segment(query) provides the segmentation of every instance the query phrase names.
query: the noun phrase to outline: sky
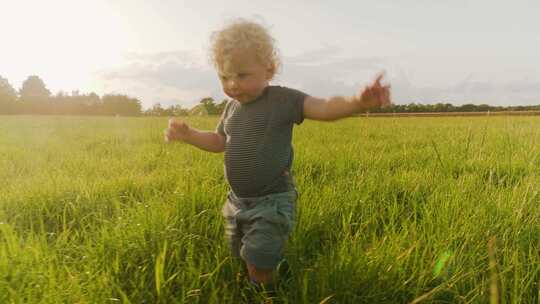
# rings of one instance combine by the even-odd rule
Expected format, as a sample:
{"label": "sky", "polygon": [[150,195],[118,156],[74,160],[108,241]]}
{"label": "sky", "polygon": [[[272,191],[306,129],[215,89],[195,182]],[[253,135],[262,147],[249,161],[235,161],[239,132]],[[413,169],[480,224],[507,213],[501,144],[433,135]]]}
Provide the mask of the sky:
{"label": "sky", "polygon": [[220,100],[225,98],[209,58],[209,36],[229,21],[239,18],[247,18],[264,24],[276,40],[284,66],[272,83],[298,89],[317,97],[356,94],[380,72],[385,71],[385,80],[391,85],[393,102],[397,104],[449,102],[458,105],[466,103],[498,105],[521,105],[540,104],[540,17],[540,0],[501,1],[497,0],[411,0],[407,1],[387,0],[343,1],[301,0],[248,1],[172,0],[148,1],[136,0],[0,0],[0,75],[8,80],[16,90],[29,75],[39,75],[53,93],[71,91],[126,94],[139,99],[146,109],[159,102],[163,107],[175,104],[190,107],[207,96]]}

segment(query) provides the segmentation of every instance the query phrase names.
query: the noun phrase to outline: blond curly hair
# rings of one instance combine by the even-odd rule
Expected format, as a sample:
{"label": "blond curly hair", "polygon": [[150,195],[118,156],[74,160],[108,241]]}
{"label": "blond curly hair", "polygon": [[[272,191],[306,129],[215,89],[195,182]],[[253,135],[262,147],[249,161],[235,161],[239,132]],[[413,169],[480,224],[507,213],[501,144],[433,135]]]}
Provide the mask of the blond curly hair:
{"label": "blond curly hair", "polygon": [[210,39],[211,43],[210,54],[212,63],[217,70],[222,71],[224,67],[229,60],[233,50],[241,49],[246,50],[253,50],[259,62],[265,66],[271,69],[271,73],[272,77],[276,74],[281,66],[281,62],[279,57],[278,50],[275,45],[275,41],[266,28],[258,23],[244,19],[236,19],[228,24],[220,30],[213,32]]}

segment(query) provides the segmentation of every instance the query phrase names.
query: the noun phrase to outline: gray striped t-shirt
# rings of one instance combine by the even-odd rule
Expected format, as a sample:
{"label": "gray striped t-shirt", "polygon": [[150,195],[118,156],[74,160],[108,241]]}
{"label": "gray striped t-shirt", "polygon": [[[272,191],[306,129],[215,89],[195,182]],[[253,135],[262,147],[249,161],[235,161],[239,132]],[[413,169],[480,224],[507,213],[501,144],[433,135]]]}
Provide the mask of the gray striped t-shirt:
{"label": "gray striped t-shirt", "polygon": [[232,190],[237,197],[253,197],[282,192],[291,190],[292,178],[289,172],[293,161],[292,135],[293,123],[300,124],[303,120],[303,105],[306,94],[300,91],[280,86],[267,86],[258,98],[248,103],[243,104],[235,100],[230,101],[225,109],[220,122],[217,127],[217,132],[226,137],[224,160],[225,166],[225,175]]}

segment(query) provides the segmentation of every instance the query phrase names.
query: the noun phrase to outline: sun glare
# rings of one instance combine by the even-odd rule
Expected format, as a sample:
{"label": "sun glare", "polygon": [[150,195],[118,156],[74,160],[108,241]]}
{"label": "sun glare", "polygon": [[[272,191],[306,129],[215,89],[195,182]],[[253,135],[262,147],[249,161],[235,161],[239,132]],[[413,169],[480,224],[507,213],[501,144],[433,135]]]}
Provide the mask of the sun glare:
{"label": "sun glare", "polygon": [[13,1],[0,12],[0,33],[6,43],[2,43],[0,51],[0,65],[3,75],[15,83],[19,82],[31,74],[36,74],[42,77],[50,86],[62,89],[72,89],[84,87],[87,83],[90,74],[104,68],[120,64],[122,60],[122,54],[128,51],[135,40],[125,19],[104,2],[100,1],[76,1],[59,0],[55,1]]}

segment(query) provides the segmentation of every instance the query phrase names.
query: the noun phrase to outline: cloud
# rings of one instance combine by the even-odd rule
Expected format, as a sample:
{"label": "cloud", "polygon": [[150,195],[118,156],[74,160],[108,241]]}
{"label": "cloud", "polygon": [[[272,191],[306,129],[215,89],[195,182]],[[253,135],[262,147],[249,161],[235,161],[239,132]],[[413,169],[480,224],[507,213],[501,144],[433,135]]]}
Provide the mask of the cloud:
{"label": "cloud", "polygon": [[203,56],[195,52],[185,51],[154,53],[149,54],[131,53],[126,56],[127,64],[123,66],[104,70],[99,73],[99,78],[106,86],[108,91],[123,92],[128,95],[135,96],[141,100],[146,108],[158,102],[166,106],[174,104],[179,104],[189,107],[197,103],[200,99],[208,96],[223,97],[215,72]]}
{"label": "cloud", "polygon": [[[392,95],[394,103],[427,103],[448,102],[457,105],[466,103],[500,105],[518,105],[540,104],[540,81],[530,79],[525,81],[509,80],[496,82],[488,79],[474,79],[470,71],[460,80],[453,81],[447,79],[437,85],[427,86],[413,81],[407,75],[416,73],[425,79],[441,79],[445,74],[444,59],[434,71],[420,71],[414,64],[405,69],[407,57],[343,57],[341,48],[329,46],[295,56],[283,58],[283,69],[273,83],[295,88],[315,96],[325,97],[335,95],[352,95],[358,93],[361,88],[372,81],[376,74],[386,70],[386,79],[392,86]],[[122,93],[139,98],[146,109],[159,102],[164,106],[178,104],[187,107],[195,105],[200,99],[210,96],[217,100],[225,98],[214,70],[205,55],[192,51],[175,51],[149,54],[131,53],[126,56],[128,63],[123,66],[101,71],[99,76],[107,92]]]}
{"label": "cloud", "polygon": [[393,91],[394,100],[400,103],[408,103],[412,102],[428,104],[428,103],[447,102],[457,105],[469,103],[476,104],[484,104],[505,106],[512,105],[535,105],[540,104],[540,81],[516,81],[498,82],[482,80],[474,80],[469,77],[452,85],[445,87],[423,87],[414,85],[402,74],[392,80]]}
{"label": "cloud", "polygon": [[377,73],[385,70],[385,59],[377,57],[347,58],[343,58],[340,54],[342,50],[336,47],[324,47],[323,49],[292,57],[285,57],[283,61],[283,73],[278,76],[276,80],[284,85],[291,86],[304,91],[309,94],[324,97],[334,95],[349,95],[356,94],[361,87],[371,82]]}
{"label": "cloud", "polygon": [[[314,51],[293,57],[285,58],[282,80],[285,84],[290,83],[310,94],[322,96],[338,95],[348,95],[356,93],[365,85],[371,82],[377,73],[385,71],[387,81],[391,84],[393,102],[398,103],[426,103],[448,102],[458,105],[465,103],[499,105],[527,105],[540,104],[540,81],[531,79],[525,80],[515,80],[511,78],[504,81],[495,81],[483,78],[476,79],[472,76],[474,71],[462,71],[466,74],[462,80],[457,79],[453,81],[445,75],[445,69],[455,70],[451,60],[445,61],[445,58],[438,58],[433,70],[420,70],[416,62],[419,58],[395,57],[340,57],[342,50],[338,48],[326,46],[318,51]],[[408,65],[408,73],[418,74],[425,73],[419,78],[445,79],[438,86],[428,86],[413,82],[404,71]]]}

